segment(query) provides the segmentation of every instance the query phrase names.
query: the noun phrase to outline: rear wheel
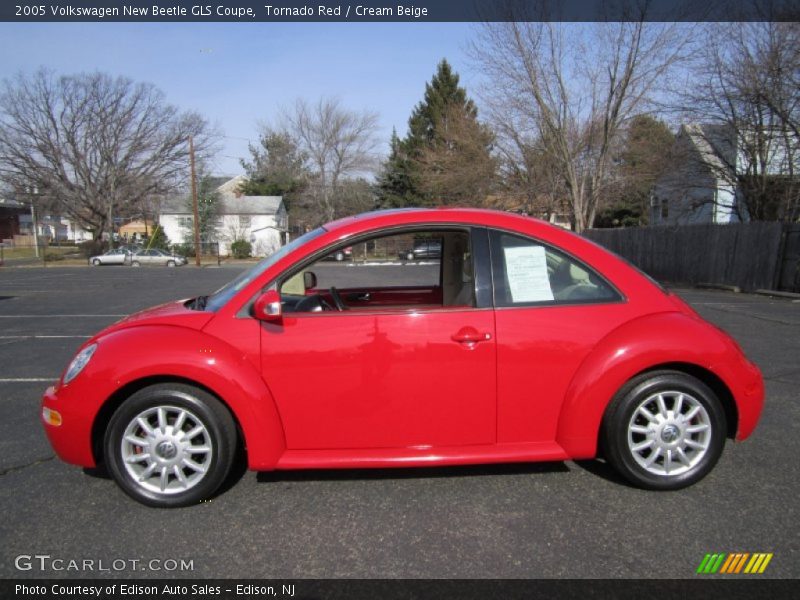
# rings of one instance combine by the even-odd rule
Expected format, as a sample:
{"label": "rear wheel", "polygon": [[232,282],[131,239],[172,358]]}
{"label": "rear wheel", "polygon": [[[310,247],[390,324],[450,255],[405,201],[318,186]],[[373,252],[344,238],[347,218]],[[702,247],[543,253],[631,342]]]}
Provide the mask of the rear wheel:
{"label": "rear wheel", "polygon": [[176,507],[195,504],[212,496],[229,474],[236,451],[236,427],[226,407],[210,394],[192,386],[175,383],[150,386],[135,393],[123,403],[113,416],[106,431],[104,447],[109,470],[117,483],[127,494],[143,504],[158,507]]}
{"label": "rear wheel", "polygon": [[697,482],[711,471],[723,451],[726,433],[725,413],[718,398],[711,389],[699,380],[684,373],[673,371],[657,371],[636,377],[620,390],[606,411],[603,424],[603,443],[607,459],[624,477],[637,486],[649,489],[671,490],[686,487]]}

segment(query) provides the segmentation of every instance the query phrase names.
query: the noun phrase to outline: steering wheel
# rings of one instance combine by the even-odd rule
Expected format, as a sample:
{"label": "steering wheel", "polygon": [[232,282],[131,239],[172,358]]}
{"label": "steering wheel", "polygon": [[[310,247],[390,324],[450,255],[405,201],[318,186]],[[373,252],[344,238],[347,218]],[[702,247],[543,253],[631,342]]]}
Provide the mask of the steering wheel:
{"label": "steering wheel", "polygon": [[330,287],[329,291],[334,302],[335,306],[338,311],[343,311],[348,309],[344,303],[336,287]]}
{"label": "steering wheel", "polygon": [[312,312],[331,311],[335,309],[317,293],[313,295],[303,297],[294,307],[290,312]]}

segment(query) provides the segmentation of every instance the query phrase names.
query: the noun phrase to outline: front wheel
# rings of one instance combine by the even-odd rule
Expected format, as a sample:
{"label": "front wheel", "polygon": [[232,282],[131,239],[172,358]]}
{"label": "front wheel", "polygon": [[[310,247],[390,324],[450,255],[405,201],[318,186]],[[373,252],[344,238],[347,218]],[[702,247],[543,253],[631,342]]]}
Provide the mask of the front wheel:
{"label": "front wheel", "polygon": [[142,264],[138,261],[132,261],[131,266],[134,267],[140,267],[141,265]]}
{"label": "front wheel", "polygon": [[176,266],[176,262],[173,260],[169,260],[166,264],[167,267],[174,267]]}
{"label": "front wheel", "polygon": [[192,386],[181,384],[158,384],[140,390],[127,399],[114,414],[107,429],[104,442],[106,462],[115,481],[129,496],[146,505],[165,508],[191,505],[210,498],[226,478],[232,466],[236,450],[236,428],[230,413],[218,400],[208,393]]}
{"label": "front wheel", "polygon": [[99,259],[95,259],[93,260],[92,261],[92,265],[95,266],[100,266],[101,263]]}
{"label": "front wheel", "polygon": [[633,484],[646,489],[669,490],[679,489],[694,484],[710,472],[722,453],[726,435],[726,418],[720,401],[711,389],[699,380],[684,373],[673,371],[656,371],[636,377],[620,390],[607,409],[603,423],[603,445],[607,459],[620,473]]}

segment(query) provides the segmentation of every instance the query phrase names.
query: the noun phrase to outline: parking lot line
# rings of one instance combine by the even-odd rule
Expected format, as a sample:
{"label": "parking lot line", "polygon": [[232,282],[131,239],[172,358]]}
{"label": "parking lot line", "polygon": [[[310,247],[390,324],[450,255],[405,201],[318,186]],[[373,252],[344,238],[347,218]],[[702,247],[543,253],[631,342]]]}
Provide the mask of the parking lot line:
{"label": "parking lot line", "polygon": [[19,383],[42,382],[55,382],[59,377],[48,377],[46,378],[36,377],[33,378],[0,378],[0,383]]}

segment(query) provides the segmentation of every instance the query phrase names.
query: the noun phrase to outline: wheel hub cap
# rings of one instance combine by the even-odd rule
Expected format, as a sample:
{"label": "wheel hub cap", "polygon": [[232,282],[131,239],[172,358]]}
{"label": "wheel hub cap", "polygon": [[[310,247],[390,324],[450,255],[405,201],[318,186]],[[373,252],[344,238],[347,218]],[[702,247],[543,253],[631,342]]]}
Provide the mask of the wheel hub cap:
{"label": "wheel hub cap", "polygon": [[680,435],[680,431],[677,426],[673,425],[667,425],[662,429],[661,434],[662,441],[669,444],[676,442]]}
{"label": "wheel hub cap", "polygon": [[175,458],[177,454],[178,450],[173,442],[169,441],[161,441],[156,447],[156,454],[160,457],[167,460]]}

